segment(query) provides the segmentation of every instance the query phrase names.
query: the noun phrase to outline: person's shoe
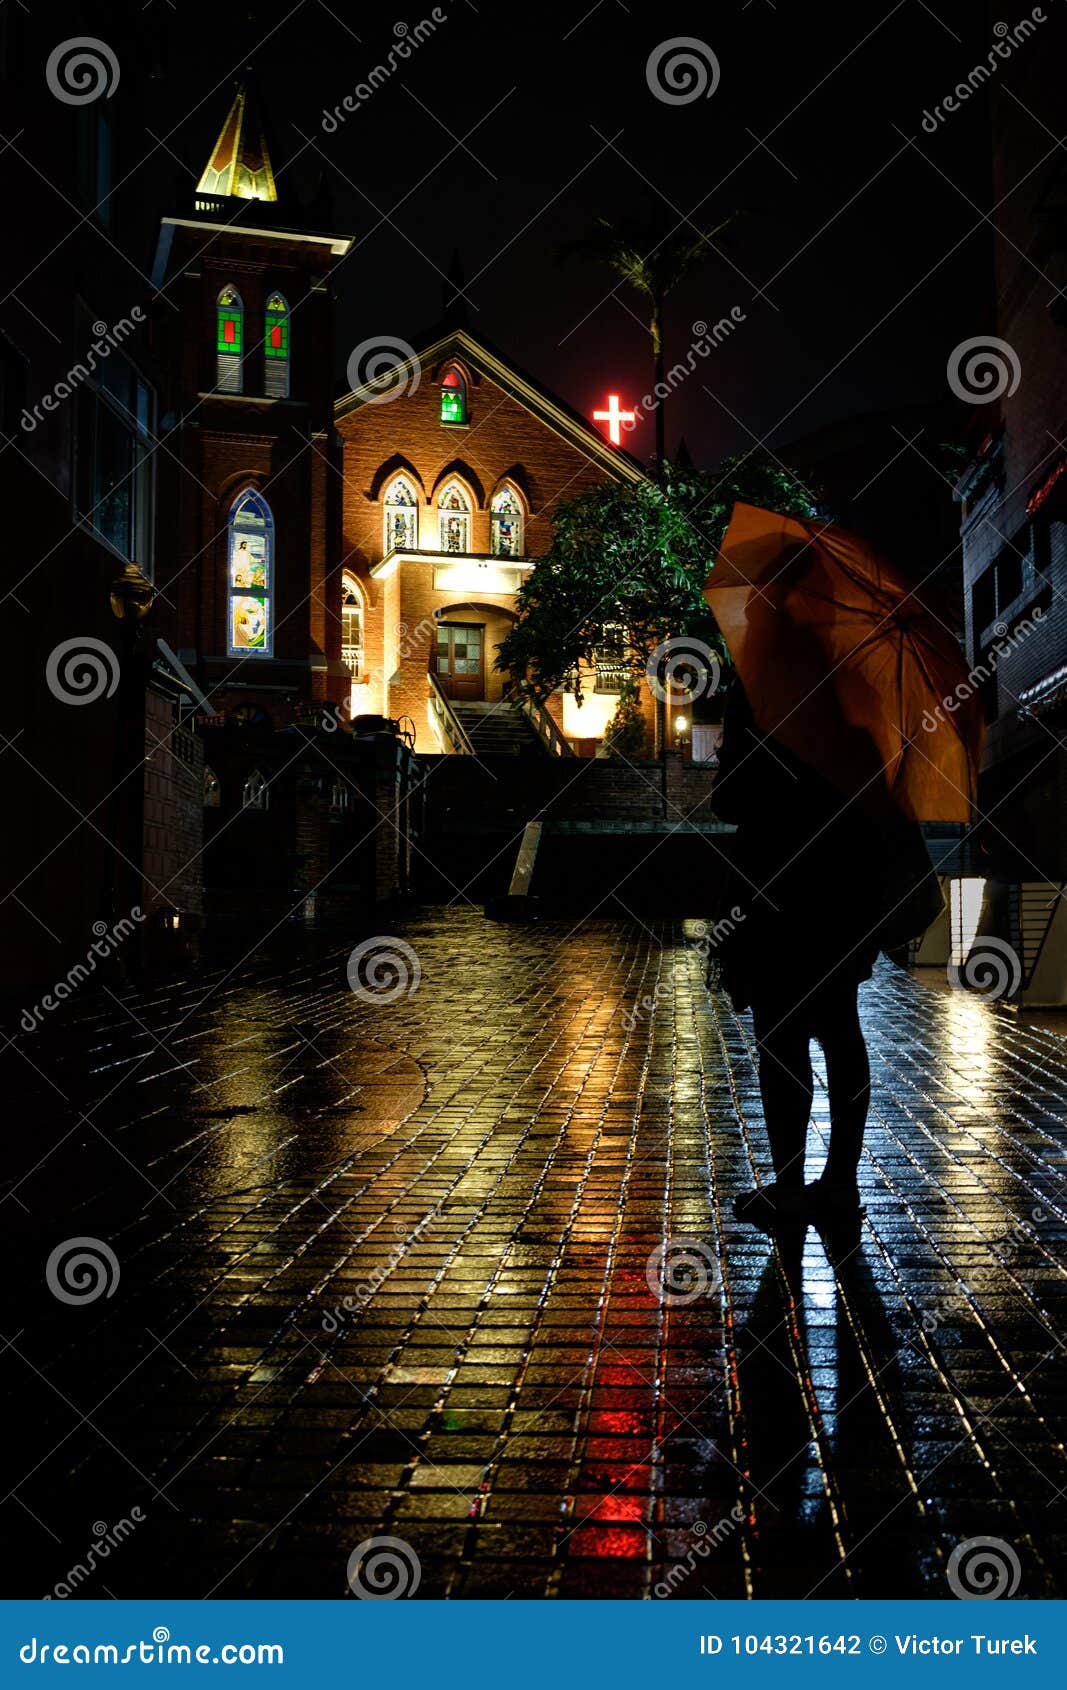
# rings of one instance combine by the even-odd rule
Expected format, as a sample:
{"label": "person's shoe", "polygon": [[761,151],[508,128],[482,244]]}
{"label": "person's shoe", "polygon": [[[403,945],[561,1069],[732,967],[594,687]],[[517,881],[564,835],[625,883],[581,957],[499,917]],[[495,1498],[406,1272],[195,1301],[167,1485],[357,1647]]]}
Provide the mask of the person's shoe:
{"label": "person's shoe", "polygon": [[813,1213],[829,1216],[863,1216],[865,1209],[861,1202],[858,1187],[854,1184],[841,1186],[832,1184],[821,1178],[806,1185],[805,1196]]}
{"label": "person's shoe", "polygon": [[808,1211],[804,1186],[784,1186],[775,1182],[742,1194],[734,1200],[733,1211],[736,1218],[767,1230],[786,1225],[806,1222]]}

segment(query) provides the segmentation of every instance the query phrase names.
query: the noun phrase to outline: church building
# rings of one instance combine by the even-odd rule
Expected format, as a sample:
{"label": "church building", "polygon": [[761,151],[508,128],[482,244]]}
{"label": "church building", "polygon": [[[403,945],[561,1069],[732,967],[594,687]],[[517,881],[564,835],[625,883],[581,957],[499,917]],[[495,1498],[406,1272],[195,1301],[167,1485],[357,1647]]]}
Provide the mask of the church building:
{"label": "church building", "polygon": [[283,728],[314,705],[369,720],[400,721],[419,754],[534,749],[591,754],[615,710],[622,671],[608,653],[580,708],[567,692],[520,714],[506,704],[511,679],[495,668],[496,647],[515,618],[516,592],[537,557],[549,548],[557,504],[608,480],[638,483],[642,468],[575,411],[474,337],[454,313],[451,327],[432,332],[388,378],[335,398],[333,290],[345,284],[353,237],[333,229],[324,197],[309,209],[294,206],[280,187],[263,111],[250,73],[237,92],[188,209],[163,217],[154,280],[179,307],[160,324],[170,346],[183,478],[165,583],[180,658],[223,718]]}
{"label": "church building", "polygon": [[[512,679],[494,666],[495,651],[515,617],[515,596],[537,557],[549,549],[556,505],[608,480],[639,481],[642,471],[577,414],[459,326],[420,346],[406,365],[392,371],[387,395],[373,383],[344,396],[335,410],[344,470],[343,650],[353,673],[352,713],[410,718],[420,752],[464,750],[466,738],[490,740],[515,715],[502,704]],[[605,668],[578,708],[571,693],[551,698],[542,731],[559,733],[574,751],[599,741],[617,703],[619,671]]]}

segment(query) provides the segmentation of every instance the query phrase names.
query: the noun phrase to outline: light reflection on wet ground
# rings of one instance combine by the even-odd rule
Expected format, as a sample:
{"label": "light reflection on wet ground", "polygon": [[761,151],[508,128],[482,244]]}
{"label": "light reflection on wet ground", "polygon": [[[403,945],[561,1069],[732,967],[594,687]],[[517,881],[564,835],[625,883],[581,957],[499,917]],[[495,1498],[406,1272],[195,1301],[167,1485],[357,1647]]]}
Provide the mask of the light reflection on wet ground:
{"label": "light reflection on wet ground", "polygon": [[[930,992],[887,966],[864,992],[876,1079],[862,1238],[768,1240],[733,1220],[729,1201],[766,1159],[749,1024],[706,998],[698,958],[677,932],[615,922],[522,929],[451,911],[403,927],[423,966],[420,990],[386,1006],[359,1002],[346,985],[347,946],[314,940],[232,972],[210,962],[171,987],[76,1002],[64,1022],[21,1041],[33,1068],[8,1053],[5,1084],[28,1094],[12,1135],[5,1237],[4,1386],[10,1425],[8,1527],[19,1532],[18,1594],[42,1595],[84,1558],[96,1523],[147,1516],[77,1593],[342,1596],[350,1549],[375,1533],[402,1537],[420,1557],[420,1596],[943,1596],[950,1550],[970,1536],[1001,1537],[1020,1561],[1019,1596],[1063,1595],[1064,1196],[1067,1046],[1055,1033],[965,996]],[[82,1234],[109,1242],[122,1271],[113,1295],[79,1308],[56,1301],[43,1279],[52,1246]],[[722,1286],[666,1307],[648,1289],[648,1257],[667,1237],[706,1245]],[[811,1137],[812,1173],[827,1119],[820,1094]]]}

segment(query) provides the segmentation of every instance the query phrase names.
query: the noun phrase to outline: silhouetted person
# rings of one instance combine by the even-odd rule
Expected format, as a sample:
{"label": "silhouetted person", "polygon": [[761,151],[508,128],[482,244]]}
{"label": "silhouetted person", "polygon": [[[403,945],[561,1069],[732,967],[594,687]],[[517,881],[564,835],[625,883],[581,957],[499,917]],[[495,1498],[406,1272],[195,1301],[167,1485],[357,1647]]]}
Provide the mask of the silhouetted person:
{"label": "silhouetted person", "polygon": [[[930,901],[929,862],[919,829],[911,822],[874,821],[777,742],[760,733],[739,682],[729,694],[713,802],[717,815],[738,825],[730,902],[744,914],[722,947],[722,980],[737,1010],[751,1006],[759,1054],[759,1082],[776,1180],[737,1199],[735,1213],[760,1225],[791,1217],[859,1211],[857,1173],[870,1099],[870,1066],[858,1011],[858,987],[870,975],[880,947],[902,943],[901,925],[920,931],[935,915],[939,893]],[[814,1037],[824,1051],[831,1122],[829,1153],[821,1178],[804,1188],[804,1155],[813,1095],[810,1043]],[[923,915],[914,915],[914,886],[924,887]]]}

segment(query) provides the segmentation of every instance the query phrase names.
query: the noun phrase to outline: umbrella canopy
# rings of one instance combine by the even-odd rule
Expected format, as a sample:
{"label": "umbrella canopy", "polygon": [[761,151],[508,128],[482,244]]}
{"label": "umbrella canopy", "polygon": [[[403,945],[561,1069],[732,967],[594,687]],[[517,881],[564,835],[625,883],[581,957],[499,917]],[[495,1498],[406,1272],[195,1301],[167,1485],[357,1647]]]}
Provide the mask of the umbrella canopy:
{"label": "umbrella canopy", "polygon": [[815,521],[805,521],[738,502],[704,591],[746,690],[757,725],[874,816],[903,815],[915,821],[970,822],[983,729],[980,701],[953,633],[919,599],[917,590],[895,567],[850,532]]}

